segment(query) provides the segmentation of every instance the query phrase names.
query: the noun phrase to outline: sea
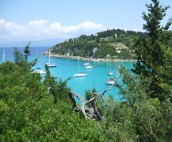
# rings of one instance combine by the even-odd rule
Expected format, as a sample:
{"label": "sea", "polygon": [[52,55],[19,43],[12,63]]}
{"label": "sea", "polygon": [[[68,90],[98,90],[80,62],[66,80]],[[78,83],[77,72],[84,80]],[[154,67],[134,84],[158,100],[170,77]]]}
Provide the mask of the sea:
{"label": "sea", "polygon": [[[106,81],[109,77],[107,72],[111,69],[114,74],[114,77],[119,75],[118,69],[116,68],[121,66],[122,65],[126,67],[124,68],[130,69],[134,66],[133,65],[131,61],[119,62],[112,63],[108,62],[90,62],[90,64],[94,67],[91,69],[86,69],[84,65],[85,61],[81,60],[79,60],[79,64],[78,64],[78,60],[74,59],[59,58],[55,57],[51,57],[50,59],[51,63],[57,64],[55,65],[57,66],[53,68],[49,68],[52,76],[56,77],[57,80],[63,80],[63,81],[69,78],[70,76],[70,80],[67,81],[67,84],[71,89],[74,92],[81,95],[81,96],[85,97],[85,93],[86,89],[91,91],[94,87],[96,89],[98,93],[101,93],[109,87],[111,86],[107,85]],[[49,47],[30,47],[31,54],[28,58],[29,62],[35,59],[36,58],[38,58],[37,64],[32,68],[35,69],[39,68],[44,69],[45,63],[47,63],[49,58],[44,53]],[[14,59],[14,47],[0,47],[0,56],[1,58],[0,63],[2,63],[4,59],[4,54],[5,56],[5,60],[12,61],[13,63]],[[105,93],[105,97],[113,96],[113,97],[115,101],[119,101],[123,99],[123,97],[119,89],[115,86]],[[78,65],[79,65],[79,70],[88,74],[87,75],[86,77],[74,77],[74,74],[77,73],[78,69]],[[17,47],[17,48],[22,54],[24,51],[24,47]],[[119,82],[122,83],[122,79],[119,79]],[[41,75],[43,80],[45,75]]]}

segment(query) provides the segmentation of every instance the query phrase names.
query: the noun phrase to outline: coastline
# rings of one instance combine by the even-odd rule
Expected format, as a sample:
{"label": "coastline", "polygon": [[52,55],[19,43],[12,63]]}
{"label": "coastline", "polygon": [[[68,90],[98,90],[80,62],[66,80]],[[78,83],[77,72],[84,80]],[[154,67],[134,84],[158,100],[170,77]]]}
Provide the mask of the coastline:
{"label": "coastline", "polygon": [[[100,58],[91,58],[93,57],[88,58],[77,56],[62,55],[54,54],[49,55],[52,57],[61,58],[74,59],[74,60],[79,59],[85,61],[100,62],[134,62],[137,60],[131,59],[114,59]],[[45,55],[48,55],[46,52]]]}

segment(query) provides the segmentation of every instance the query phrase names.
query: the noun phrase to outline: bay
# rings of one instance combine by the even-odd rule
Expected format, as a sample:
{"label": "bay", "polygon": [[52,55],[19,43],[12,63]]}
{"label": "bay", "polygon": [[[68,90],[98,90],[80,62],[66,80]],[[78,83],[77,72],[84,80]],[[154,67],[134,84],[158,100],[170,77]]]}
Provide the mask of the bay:
{"label": "bay", "polygon": [[[69,78],[70,77],[71,78],[67,83],[71,90],[78,94],[82,95],[84,98],[85,94],[85,90],[92,90],[93,88],[97,88],[96,89],[99,94],[109,87],[106,83],[106,80],[109,78],[108,73],[111,65],[111,70],[115,73],[119,74],[118,73],[115,66],[125,65],[124,66],[129,69],[133,67],[132,62],[129,61],[125,62],[116,62],[111,64],[110,62],[90,62],[90,64],[94,67],[91,69],[86,69],[84,65],[84,61],[80,60],[79,63],[80,71],[86,72],[88,76],[84,77],[74,77],[74,73],[76,73],[78,69],[78,60],[72,59],[59,58],[55,57],[51,57],[51,62],[56,64],[58,66],[54,68],[50,68],[51,75],[57,78],[57,80],[60,79],[65,80]],[[37,67],[44,69],[44,66],[47,61],[48,63],[48,57],[44,55],[44,52],[50,47],[30,47],[31,55],[30,57],[29,55],[29,61],[31,61],[37,57],[38,57],[38,61],[34,68],[39,68]],[[10,47],[6,48],[2,47],[0,47],[0,56],[2,60],[3,51],[5,48],[5,54],[6,60],[13,61],[14,61],[13,53],[14,49]],[[118,101],[123,98],[122,97],[121,93],[120,95],[119,89],[115,86],[105,94],[105,97],[109,97],[107,96],[112,95],[116,101]],[[24,47],[19,47],[18,50],[22,52],[24,51]],[[44,75],[41,76],[44,77]]]}

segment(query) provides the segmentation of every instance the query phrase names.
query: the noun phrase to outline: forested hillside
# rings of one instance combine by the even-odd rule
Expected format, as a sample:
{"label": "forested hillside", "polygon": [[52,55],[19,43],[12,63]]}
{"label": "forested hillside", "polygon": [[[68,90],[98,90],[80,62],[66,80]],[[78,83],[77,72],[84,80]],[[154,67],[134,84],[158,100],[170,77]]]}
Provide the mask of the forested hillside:
{"label": "forested hillside", "polygon": [[134,42],[135,38],[140,37],[146,37],[146,33],[130,31],[126,31],[119,29],[111,29],[113,30],[109,30],[97,33],[98,34],[88,36],[84,35],[79,36],[81,37],[71,39],[59,44],[57,44],[53,47],[51,51],[53,54],[66,55],[74,56],[89,57],[87,56],[94,58],[105,58],[109,57],[113,59],[115,58],[119,59],[129,59],[134,58],[133,52],[134,46]]}
{"label": "forested hillside", "polygon": [[[88,36],[84,35],[81,35],[81,36],[77,38],[73,38],[61,43],[57,44],[56,45],[52,47],[51,53],[54,54],[70,56],[77,56],[89,58],[95,58],[93,59],[101,58],[120,59],[136,59],[135,52],[134,52],[136,48],[135,45],[137,38],[148,38],[148,36],[146,32],[145,32],[125,31],[120,29],[111,29],[113,30],[109,30],[97,33],[98,34]],[[172,38],[169,42],[170,46],[172,46]]]}

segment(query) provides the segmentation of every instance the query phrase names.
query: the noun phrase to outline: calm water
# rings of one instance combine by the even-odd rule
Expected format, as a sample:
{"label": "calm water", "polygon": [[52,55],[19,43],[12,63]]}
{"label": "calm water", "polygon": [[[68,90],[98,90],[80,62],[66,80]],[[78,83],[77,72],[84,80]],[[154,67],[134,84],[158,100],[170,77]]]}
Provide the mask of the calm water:
{"label": "calm water", "polygon": [[[80,94],[84,97],[85,90],[90,90],[94,88],[96,88],[98,92],[99,93],[103,92],[109,86],[105,83],[108,78],[108,74],[107,74],[111,66],[112,71],[115,73],[116,71],[114,64],[106,63],[89,62],[93,65],[93,69],[86,69],[84,66],[84,61],[79,61],[80,72],[81,71],[83,71],[87,73],[87,77],[74,77],[73,74],[77,72],[78,68],[78,61],[76,60],[66,59],[51,57],[51,63],[54,63],[58,66],[54,68],[50,68],[51,75],[52,75],[58,79],[60,79],[64,80],[70,77],[72,78],[68,81],[68,83],[69,87],[76,93]],[[44,69],[44,66],[47,61],[48,63],[48,57],[43,55],[44,51],[49,48],[47,47],[38,47],[36,48],[30,47],[31,53],[31,57],[30,55],[29,60],[33,60],[34,58],[38,57],[38,61],[35,67],[34,66],[35,70],[38,67]],[[0,62],[2,62],[3,49],[5,49],[5,52],[6,60],[14,61],[13,54],[13,48],[4,48],[0,47],[0,55],[1,59]],[[110,95],[112,95],[116,101],[123,97],[120,95],[119,90],[117,87],[113,87],[112,89],[108,91],[105,95],[107,97]],[[118,62],[115,64],[119,65],[123,65],[127,68],[132,68],[132,63],[130,62]],[[24,48],[17,48],[22,52],[23,52]]]}

